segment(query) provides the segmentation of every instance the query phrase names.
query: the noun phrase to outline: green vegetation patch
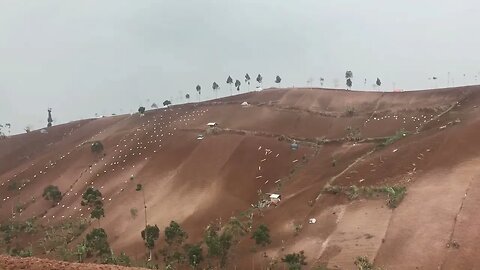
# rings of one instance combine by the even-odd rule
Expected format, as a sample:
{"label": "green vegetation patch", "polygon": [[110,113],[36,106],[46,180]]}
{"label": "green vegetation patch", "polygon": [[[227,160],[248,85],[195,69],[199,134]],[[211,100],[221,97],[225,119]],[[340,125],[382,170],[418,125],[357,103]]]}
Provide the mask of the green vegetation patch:
{"label": "green vegetation patch", "polygon": [[404,138],[409,135],[409,132],[403,129],[398,131],[395,134],[385,139],[386,140],[378,145],[381,147],[385,147],[394,143],[399,140]]}
{"label": "green vegetation patch", "polygon": [[331,194],[343,194],[347,196],[350,200],[354,200],[363,197],[369,198],[374,197],[378,197],[382,195],[387,196],[387,206],[392,209],[396,208],[398,206],[405,196],[407,191],[405,186],[392,186],[374,187],[370,186],[360,187],[353,185],[349,187],[333,186],[329,186],[324,189],[324,193]]}

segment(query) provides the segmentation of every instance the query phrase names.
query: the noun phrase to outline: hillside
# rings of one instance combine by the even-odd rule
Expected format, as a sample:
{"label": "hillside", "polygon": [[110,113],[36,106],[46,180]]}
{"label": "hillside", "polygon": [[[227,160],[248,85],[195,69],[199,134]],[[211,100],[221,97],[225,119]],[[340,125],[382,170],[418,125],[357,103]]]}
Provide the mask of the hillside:
{"label": "hillside", "polygon": [[[67,248],[74,249],[88,231],[101,226],[107,232],[109,243],[115,253],[124,252],[136,261],[144,260],[146,251],[140,232],[145,228],[144,199],[149,224],[158,224],[161,236],[155,245],[153,262],[163,264],[159,251],[164,245],[163,230],[174,219],[189,235],[187,242],[193,244],[202,240],[206,228],[210,223],[221,227],[236,216],[254,228],[265,223],[270,230],[271,244],[251,250],[256,244],[247,233],[229,252],[227,269],[263,269],[277,260],[277,268],[282,269],[281,258],[288,253],[304,251],[308,269],[321,265],[334,269],[355,269],[354,261],[359,256],[365,256],[376,265],[390,269],[474,269],[480,260],[475,254],[480,245],[475,207],[480,199],[480,108],[480,86],[458,88],[392,93],[313,89],[272,89],[233,96],[212,101],[179,105],[148,111],[143,116],[138,114],[83,120],[49,128],[47,134],[36,131],[0,140],[0,219],[2,224],[22,222],[37,216],[35,223],[46,228],[77,221],[90,215],[88,207],[81,206],[82,195],[89,186],[95,186],[103,195],[105,217],[91,223],[68,242]],[[57,250],[39,247],[43,235],[22,233],[8,243],[0,243],[4,248],[31,248],[33,256],[60,259]],[[56,206],[41,197],[47,185],[57,185],[64,197]],[[272,193],[282,194],[278,206],[257,203]],[[92,153],[90,145],[99,140],[105,148],[101,154]],[[389,193],[392,187],[407,189],[405,194]],[[218,128],[207,128],[209,122],[219,123]],[[136,192],[137,183],[143,186],[142,192]],[[297,150],[291,149],[294,141],[299,145]]]}

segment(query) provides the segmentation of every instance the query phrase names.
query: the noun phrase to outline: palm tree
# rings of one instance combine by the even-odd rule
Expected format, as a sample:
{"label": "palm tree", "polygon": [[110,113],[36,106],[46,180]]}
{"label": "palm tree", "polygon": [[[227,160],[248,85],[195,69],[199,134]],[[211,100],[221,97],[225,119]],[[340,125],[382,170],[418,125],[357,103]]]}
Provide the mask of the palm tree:
{"label": "palm tree", "polygon": [[196,86],[196,90],[198,93],[199,97],[199,101],[200,101],[201,91],[201,86],[199,85]]}
{"label": "palm tree", "polygon": [[213,82],[212,88],[215,93],[215,97],[217,98],[218,88],[219,90],[219,85],[215,82]]}
{"label": "palm tree", "polygon": [[277,75],[275,80],[275,84],[276,83],[279,85],[281,81],[282,80],[280,76]]}
{"label": "palm tree", "polygon": [[230,85],[230,90],[232,96],[232,86],[233,80],[230,75],[229,77],[228,75],[227,81],[226,79],[226,83]]}
{"label": "palm tree", "polygon": [[258,74],[257,79],[256,77],[256,81],[260,84],[260,87],[262,87],[263,76],[262,78],[261,74]]}
{"label": "palm tree", "polygon": [[246,73],[245,77],[245,81],[248,85],[249,87],[250,85],[250,81],[251,79],[248,73]]}
{"label": "palm tree", "polygon": [[239,90],[240,92],[240,88],[241,82],[238,80],[235,81],[235,86],[238,92]]}

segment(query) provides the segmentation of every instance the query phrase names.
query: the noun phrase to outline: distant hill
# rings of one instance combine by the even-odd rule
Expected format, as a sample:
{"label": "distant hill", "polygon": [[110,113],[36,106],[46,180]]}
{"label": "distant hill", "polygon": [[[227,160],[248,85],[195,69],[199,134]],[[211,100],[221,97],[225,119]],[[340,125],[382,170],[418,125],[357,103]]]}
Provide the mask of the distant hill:
{"label": "distant hill", "polygon": [[[36,131],[0,139],[0,222],[0,252],[28,256],[77,261],[77,247],[92,229],[104,227],[111,248],[117,256],[123,251],[139,266],[147,254],[141,232],[145,227],[144,201],[146,206],[147,223],[160,227],[160,237],[155,243],[151,264],[158,264],[163,270],[166,253],[177,249],[165,243],[164,231],[173,219],[189,234],[184,243],[202,243],[204,261],[200,267],[220,264],[220,259],[206,255],[208,248],[203,238],[207,231],[217,227],[222,234],[233,216],[246,235],[236,237],[226,255],[227,269],[259,269],[275,263],[281,268],[283,256],[304,250],[308,270],[321,265],[334,269],[354,269],[358,256],[365,256],[376,265],[388,269],[474,269],[480,262],[474,251],[479,249],[477,207],[480,195],[480,86],[393,93],[314,89],[267,89],[205,102],[171,106],[166,109],[149,110],[145,114],[123,115],[78,121],[49,128],[47,134]],[[89,218],[93,206],[81,206],[82,195],[90,185],[101,191],[105,216],[98,221]],[[265,247],[256,245],[251,236],[261,223],[267,225],[271,240]],[[41,197],[47,185],[57,186],[64,196],[56,206]],[[100,141],[104,151],[92,152],[91,143]],[[44,234],[48,231],[62,236],[60,241]],[[86,262],[102,262],[100,257],[88,257]],[[270,198],[271,193],[280,195],[280,202]],[[208,122],[218,123],[217,127],[207,127]],[[86,217],[86,228],[80,225]]]}

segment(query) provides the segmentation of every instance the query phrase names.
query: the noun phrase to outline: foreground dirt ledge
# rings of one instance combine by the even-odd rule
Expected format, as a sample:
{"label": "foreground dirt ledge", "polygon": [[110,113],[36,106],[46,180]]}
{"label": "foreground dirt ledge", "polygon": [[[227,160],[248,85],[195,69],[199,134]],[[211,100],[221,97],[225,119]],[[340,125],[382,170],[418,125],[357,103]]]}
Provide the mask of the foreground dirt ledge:
{"label": "foreground dirt ledge", "polygon": [[94,264],[80,263],[74,263],[44,259],[37,258],[33,257],[24,258],[16,257],[12,257],[0,255],[0,270],[15,270],[19,269],[40,270],[62,270],[66,269],[71,270],[90,270],[88,269],[97,270],[132,270],[136,269],[140,270],[144,270],[144,268],[125,267],[113,265]]}

